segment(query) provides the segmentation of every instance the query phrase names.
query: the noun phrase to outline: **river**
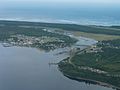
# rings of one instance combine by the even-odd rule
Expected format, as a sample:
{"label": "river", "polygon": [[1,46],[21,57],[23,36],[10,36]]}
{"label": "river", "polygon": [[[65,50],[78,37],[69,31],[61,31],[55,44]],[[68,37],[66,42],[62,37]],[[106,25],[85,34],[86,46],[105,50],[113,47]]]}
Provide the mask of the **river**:
{"label": "river", "polygon": [[[55,51],[46,52],[35,48],[21,47],[15,47],[17,46],[9,47],[3,47],[0,43],[0,90],[113,90],[113,89],[97,85],[89,84],[83,83],[85,82],[80,82],[73,80],[70,79],[64,76],[58,69],[57,65],[49,65],[49,63],[57,63],[70,55],[66,54],[68,53],[59,54],[57,53],[62,52],[68,50],[69,50],[69,48],[59,49],[53,50]],[[82,43],[88,42],[89,43],[90,41],[82,39]]]}

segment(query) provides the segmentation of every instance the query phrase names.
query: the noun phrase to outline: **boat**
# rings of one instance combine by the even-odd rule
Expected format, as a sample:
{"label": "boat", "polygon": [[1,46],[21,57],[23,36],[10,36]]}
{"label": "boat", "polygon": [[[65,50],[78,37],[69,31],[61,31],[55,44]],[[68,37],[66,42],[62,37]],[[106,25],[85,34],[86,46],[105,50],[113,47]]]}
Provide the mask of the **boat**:
{"label": "boat", "polygon": [[3,47],[11,47],[12,45],[8,43],[2,43]]}

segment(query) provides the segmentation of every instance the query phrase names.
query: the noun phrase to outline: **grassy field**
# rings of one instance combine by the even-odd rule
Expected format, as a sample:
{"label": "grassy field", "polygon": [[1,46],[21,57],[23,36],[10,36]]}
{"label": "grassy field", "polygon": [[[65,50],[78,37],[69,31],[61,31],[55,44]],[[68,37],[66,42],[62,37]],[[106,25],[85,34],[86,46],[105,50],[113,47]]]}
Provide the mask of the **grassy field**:
{"label": "grassy field", "polygon": [[94,39],[98,41],[107,40],[120,39],[120,36],[113,35],[99,34],[88,33],[77,31],[76,31],[72,33],[76,36],[81,36]]}
{"label": "grassy field", "polygon": [[56,28],[65,30],[70,31],[78,31],[87,33],[102,34],[111,35],[115,35],[120,36],[120,29],[117,27],[111,26],[113,27],[103,26],[96,26],[82,25],[70,24],[66,24],[52,23],[45,23],[33,22],[29,22],[15,21],[0,21],[0,25],[8,25],[12,26],[10,25],[19,26],[26,26],[24,25],[28,26],[32,26],[43,27]]}

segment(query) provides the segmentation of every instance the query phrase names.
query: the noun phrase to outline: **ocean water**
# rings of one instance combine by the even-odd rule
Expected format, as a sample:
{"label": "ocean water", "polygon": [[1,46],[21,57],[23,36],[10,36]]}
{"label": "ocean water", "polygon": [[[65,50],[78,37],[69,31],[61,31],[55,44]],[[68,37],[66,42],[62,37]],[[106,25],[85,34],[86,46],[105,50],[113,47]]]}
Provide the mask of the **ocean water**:
{"label": "ocean water", "polygon": [[26,4],[22,6],[18,5],[20,4],[15,4],[12,6],[13,5],[7,6],[7,5],[1,8],[0,6],[0,20],[20,20],[31,21],[44,22],[48,22],[65,23],[73,23],[77,24],[98,25],[120,25],[120,7],[119,5],[115,6],[116,5],[106,6],[97,6],[87,5],[89,6],[72,5],[64,6],[66,5],[61,6],[53,5],[34,5],[29,5],[29,2],[28,5]]}

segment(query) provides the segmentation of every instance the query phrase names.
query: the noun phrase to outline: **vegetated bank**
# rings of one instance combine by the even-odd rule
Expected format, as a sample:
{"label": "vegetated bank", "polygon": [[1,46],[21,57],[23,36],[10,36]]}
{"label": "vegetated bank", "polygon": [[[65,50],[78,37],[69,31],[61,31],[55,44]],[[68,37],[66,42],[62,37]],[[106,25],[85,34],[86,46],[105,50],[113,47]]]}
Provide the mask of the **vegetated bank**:
{"label": "vegetated bank", "polygon": [[117,40],[110,40],[98,42],[96,45],[92,45],[92,46],[85,49],[81,52],[82,51],[78,51],[71,59],[69,58],[68,58],[64,60],[59,63],[59,68],[62,73],[66,76],[72,79],[77,80],[79,81],[84,80],[90,81],[95,84],[99,84],[105,86],[107,86],[115,88],[120,89],[120,39],[115,39]]}

